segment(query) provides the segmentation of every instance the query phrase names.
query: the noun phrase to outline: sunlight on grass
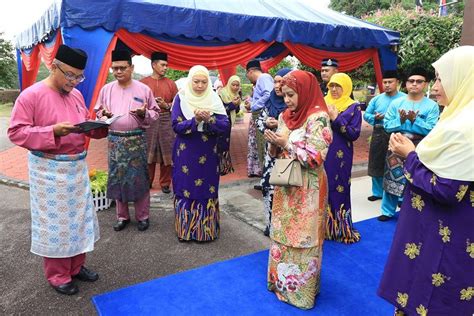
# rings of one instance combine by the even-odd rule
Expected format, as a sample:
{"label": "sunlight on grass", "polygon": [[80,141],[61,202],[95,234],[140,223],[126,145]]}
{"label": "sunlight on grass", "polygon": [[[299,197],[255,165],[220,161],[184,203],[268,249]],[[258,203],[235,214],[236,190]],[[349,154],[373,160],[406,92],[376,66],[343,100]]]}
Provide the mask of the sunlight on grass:
{"label": "sunlight on grass", "polygon": [[7,103],[3,104],[0,104],[0,117],[10,117],[13,105],[13,103]]}

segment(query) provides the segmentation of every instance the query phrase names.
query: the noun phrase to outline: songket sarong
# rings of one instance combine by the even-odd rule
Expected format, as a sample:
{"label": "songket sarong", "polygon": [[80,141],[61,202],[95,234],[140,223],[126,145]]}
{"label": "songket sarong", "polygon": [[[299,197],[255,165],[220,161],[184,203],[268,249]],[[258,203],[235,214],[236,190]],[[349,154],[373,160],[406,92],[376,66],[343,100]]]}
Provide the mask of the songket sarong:
{"label": "songket sarong", "polygon": [[150,127],[146,131],[147,147],[148,151],[147,156],[147,164],[157,163],[160,164],[162,163],[167,166],[172,165],[172,149],[175,138],[175,134],[172,128],[171,115],[169,112],[161,112],[158,120],[152,123]]}
{"label": "songket sarong", "polygon": [[[385,168],[383,182],[383,187],[385,191],[395,196],[402,197],[406,184],[406,179],[403,167],[404,163],[404,159],[387,149],[387,153],[385,163]],[[411,134],[403,134],[407,137],[416,145],[424,138],[420,135]]]}
{"label": "songket sarong", "polygon": [[28,157],[32,227],[31,235],[32,237],[31,252],[44,257],[55,258],[66,258],[92,251],[95,243],[99,238],[99,227],[91,193],[88,170],[85,160],[86,152],[75,155],[52,155],[39,152],[30,152]]}
{"label": "songket sarong", "polygon": [[387,153],[388,147],[389,138],[389,134],[384,131],[383,125],[376,124],[373,129],[370,146],[369,152],[368,169],[368,175],[372,177],[382,177],[384,174],[385,161]]}
{"label": "songket sarong", "polygon": [[209,241],[218,238],[220,227],[219,203],[218,198],[213,198],[197,200],[178,196],[175,196],[174,204],[175,212],[175,228],[179,239],[186,240]]}
{"label": "songket sarong", "polygon": [[109,131],[108,141],[109,139],[109,156],[108,160],[109,164],[109,172],[107,188],[107,198],[114,199],[124,202],[133,202],[137,201],[145,195],[149,190],[149,182],[150,182],[147,165],[146,152],[146,140],[143,130],[134,130],[132,131]]}

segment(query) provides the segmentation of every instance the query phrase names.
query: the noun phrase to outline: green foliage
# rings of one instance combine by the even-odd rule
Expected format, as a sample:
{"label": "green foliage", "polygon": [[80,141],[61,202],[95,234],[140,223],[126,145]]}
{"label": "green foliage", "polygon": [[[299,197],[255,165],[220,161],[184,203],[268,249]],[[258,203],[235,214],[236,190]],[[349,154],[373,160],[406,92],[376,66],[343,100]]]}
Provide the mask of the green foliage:
{"label": "green foliage", "polygon": [[457,47],[460,40],[463,20],[461,16],[450,15],[443,17],[438,17],[436,13],[425,12],[417,13],[412,10],[406,10],[398,6],[394,7],[389,10],[382,11],[367,17],[367,21],[392,29],[399,31],[401,36],[398,54],[401,60],[398,68],[405,71],[415,66],[420,66],[430,70],[431,63],[435,61],[443,54],[452,48]]}
{"label": "green foliage", "polygon": [[188,71],[184,71],[176,70],[170,68],[167,70],[166,77],[167,77],[172,80],[175,81],[181,78],[186,77],[187,77],[189,72]]}
{"label": "green foliage", "polygon": [[17,64],[13,46],[11,42],[3,38],[4,34],[0,32],[0,87],[5,88],[18,88]]}
{"label": "green foliage", "polygon": [[11,116],[11,112],[13,107],[13,103],[3,103],[5,104],[0,104],[0,117],[9,117]]}
{"label": "green foliage", "polygon": [[96,169],[92,170],[89,172],[91,188],[92,193],[97,193],[106,192],[107,186],[108,173],[106,171],[98,170],[94,170]]}
{"label": "green foliage", "polygon": [[36,79],[36,83],[37,82],[41,81],[45,79],[49,76],[49,71],[48,69],[44,63],[41,63],[38,72]]}
{"label": "green foliage", "polygon": [[284,59],[274,67],[272,68],[268,71],[271,76],[274,77],[279,70],[283,68],[293,68],[293,66],[291,62],[287,59],[286,58]]}
{"label": "green foliage", "polygon": [[[331,0],[329,7],[334,10],[339,12],[343,12],[348,15],[360,18],[368,14],[372,14],[378,10],[385,10],[389,9],[394,6],[399,6],[405,9],[415,9],[415,0]],[[433,10],[437,12],[439,0],[423,0],[423,10],[428,11]]]}

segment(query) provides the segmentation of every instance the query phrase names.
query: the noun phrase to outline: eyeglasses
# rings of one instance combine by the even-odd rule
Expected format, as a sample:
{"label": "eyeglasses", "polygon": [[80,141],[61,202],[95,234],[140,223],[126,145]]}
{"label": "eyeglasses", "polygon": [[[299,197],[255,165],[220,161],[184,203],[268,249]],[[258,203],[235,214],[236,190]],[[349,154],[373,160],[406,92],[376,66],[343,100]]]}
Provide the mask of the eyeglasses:
{"label": "eyeglasses", "polygon": [[85,76],[83,74],[77,75],[76,75],[73,73],[68,71],[68,72],[63,71],[60,66],[56,64],[57,68],[62,72],[67,80],[72,81],[76,81],[80,83],[84,81],[85,80]]}
{"label": "eyeglasses", "polygon": [[111,69],[113,72],[117,72],[119,71],[123,72],[129,68],[129,66],[113,66],[115,67],[111,67]]}
{"label": "eyeglasses", "polygon": [[418,79],[408,79],[407,82],[411,84],[417,83],[415,84],[421,84],[425,82],[426,82],[426,80]]}

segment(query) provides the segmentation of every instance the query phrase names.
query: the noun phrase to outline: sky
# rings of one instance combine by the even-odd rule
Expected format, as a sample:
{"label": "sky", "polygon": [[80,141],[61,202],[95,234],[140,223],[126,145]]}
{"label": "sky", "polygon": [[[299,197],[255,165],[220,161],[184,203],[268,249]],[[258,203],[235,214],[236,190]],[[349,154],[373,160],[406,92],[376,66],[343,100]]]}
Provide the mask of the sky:
{"label": "sky", "polygon": [[[0,4],[2,8],[0,11],[0,32],[4,33],[6,39],[13,41],[15,34],[21,33],[25,29],[32,25],[35,21],[41,17],[43,13],[55,0],[0,0]],[[135,72],[142,74],[147,74],[151,72],[149,59],[141,56],[137,56],[133,58],[133,62],[135,65]],[[308,1],[314,2],[315,6],[326,7],[328,6],[330,0],[305,0]],[[231,0],[219,0],[222,1],[233,1]]]}

